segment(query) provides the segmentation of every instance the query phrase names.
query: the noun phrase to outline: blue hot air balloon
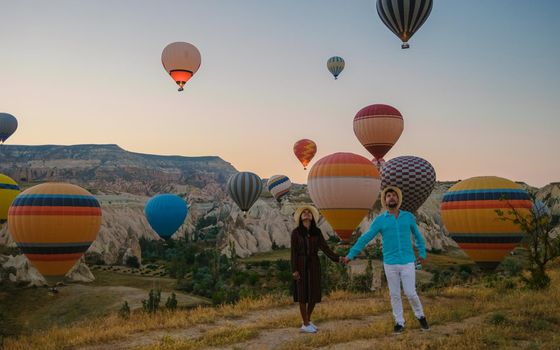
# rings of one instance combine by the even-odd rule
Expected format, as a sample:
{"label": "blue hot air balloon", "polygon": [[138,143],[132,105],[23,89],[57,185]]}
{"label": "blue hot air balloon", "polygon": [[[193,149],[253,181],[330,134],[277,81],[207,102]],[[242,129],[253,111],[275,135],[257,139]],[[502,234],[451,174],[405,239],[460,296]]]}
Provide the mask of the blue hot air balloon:
{"label": "blue hot air balloon", "polygon": [[184,222],[188,212],[188,207],[186,202],[179,196],[172,194],[160,194],[149,199],[145,206],[144,210],[147,220],[154,231],[163,239],[169,239],[179,228]]}

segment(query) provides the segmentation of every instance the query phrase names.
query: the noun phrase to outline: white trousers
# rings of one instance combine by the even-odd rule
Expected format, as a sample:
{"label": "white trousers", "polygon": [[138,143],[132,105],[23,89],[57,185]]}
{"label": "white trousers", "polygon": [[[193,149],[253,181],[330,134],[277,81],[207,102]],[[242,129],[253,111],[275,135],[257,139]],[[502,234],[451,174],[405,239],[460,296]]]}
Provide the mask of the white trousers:
{"label": "white trousers", "polygon": [[416,292],[415,283],[416,272],[415,271],[415,263],[411,263],[404,265],[392,265],[384,264],[384,268],[390,293],[391,302],[393,313],[396,323],[403,325],[405,324],[401,295],[401,281],[405,293],[413,310],[416,317],[419,318],[424,316],[422,305]]}

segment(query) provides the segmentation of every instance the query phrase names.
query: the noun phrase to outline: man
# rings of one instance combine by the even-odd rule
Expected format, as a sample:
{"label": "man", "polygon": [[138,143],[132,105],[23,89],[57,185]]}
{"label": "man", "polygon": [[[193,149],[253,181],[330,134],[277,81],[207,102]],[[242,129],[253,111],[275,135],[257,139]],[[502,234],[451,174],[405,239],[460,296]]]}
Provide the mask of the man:
{"label": "man", "polygon": [[360,253],[366,245],[381,232],[382,238],[384,268],[389,288],[393,313],[395,320],[394,333],[403,333],[405,323],[401,295],[401,281],[405,293],[422,329],[426,331],[430,329],[423,311],[422,305],[416,292],[415,281],[415,256],[412,244],[411,233],[413,234],[419,251],[421,264],[426,257],[425,247],[423,238],[417,226],[413,213],[399,209],[402,202],[402,196],[400,188],[389,186],[381,194],[381,202],[386,211],[377,216],[368,229],[358,240],[350,250],[349,254],[342,261],[347,263]]}

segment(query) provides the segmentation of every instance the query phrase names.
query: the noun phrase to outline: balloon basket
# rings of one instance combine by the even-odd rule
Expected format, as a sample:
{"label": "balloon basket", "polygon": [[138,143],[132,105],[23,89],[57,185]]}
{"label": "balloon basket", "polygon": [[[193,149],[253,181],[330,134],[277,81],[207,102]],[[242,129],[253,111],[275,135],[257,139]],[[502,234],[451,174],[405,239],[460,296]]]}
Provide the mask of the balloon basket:
{"label": "balloon basket", "polygon": [[410,45],[407,43],[403,43],[401,46],[402,49],[406,49],[410,48]]}

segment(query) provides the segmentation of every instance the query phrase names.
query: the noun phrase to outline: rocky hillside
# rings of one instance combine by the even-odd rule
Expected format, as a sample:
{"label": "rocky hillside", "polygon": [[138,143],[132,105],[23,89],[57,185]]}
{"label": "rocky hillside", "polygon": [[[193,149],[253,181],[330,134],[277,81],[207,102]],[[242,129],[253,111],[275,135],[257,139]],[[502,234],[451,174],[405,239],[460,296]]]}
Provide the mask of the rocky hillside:
{"label": "rocky hillside", "polygon": [[[249,212],[247,219],[226,195],[224,187],[227,177],[236,171],[230,164],[217,157],[190,157],[146,155],[128,152],[115,145],[81,145],[77,146],[3,146],[0,150],[0,171],[14,178],[25,187],[44,181],[65,181],[75,183],[89,189],[100,201],[103,212],[102,228],[98,237],[86,254],[86,261],[90,263],[123,264],[129,255],[140,257],[140,238],[158,239],[147,223],[143,213],[143,207],[149,196],[163,192],[171,192],[183,196],[190,205],[189,217],[176,235],[193,239],[211,240],[225,253],[229,253],[228,244],[233,243],[237,255],[245,257],[255,253],[270,251],[273,247],[289,247],[289,235],[294,226],[292,215],[298,204],[311,202],[305,185],[295,185],[286,201],[281,206],[265,191]],[[455,183],[451,182],[438,182],[430,197],[419,210],[417,215],[420,228],[426,239],[428,249],[446,249],[456,244],[445,235],[439,212],[439,207],[443,194]],[[560,183],[553,183],[541,189],[529,188],[552,209],[554,214],[560,214]],[[0,246],[15,247],[5,224],[0,231]],[[364,219],[357,232],[361,233],[365,230],[379,209]],[[328,235],[335,234],[323,218],[320,222],[321,229]],[[10,278],[25,281],[25,274],[20,274],[22,278]]]}
{"label": "rocky hillside", "polygon": [[75,183],[90,189],[123,192],[141,195],[151,195],[161,192],[189,193],[192,188],[202,188],[210,184],[224,184],[230,175],[236,172],[235,168],[218,157],[198,157],[164,156],[128,152],[116,145],[32,146],[21,146],[3,145],[0,151],[0,173],[4,173],[22,184],[49,181],[62,181]]}

